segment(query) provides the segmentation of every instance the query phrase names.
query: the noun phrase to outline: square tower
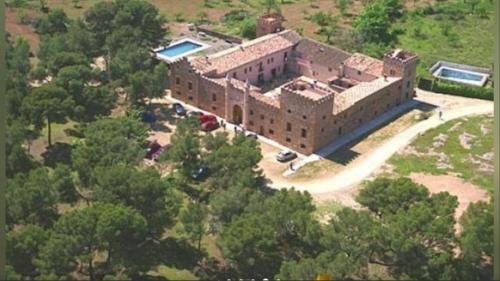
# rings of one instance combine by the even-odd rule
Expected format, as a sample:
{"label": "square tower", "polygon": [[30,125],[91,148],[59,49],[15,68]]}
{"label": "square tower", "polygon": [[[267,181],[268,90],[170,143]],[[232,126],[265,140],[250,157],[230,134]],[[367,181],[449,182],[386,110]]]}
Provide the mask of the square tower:
{"label": "square tower", "polygon": [[256,28],[256,37],[260,37],[269,34],[278,32],[283,30],[282,24],[283,20],[282,16],[278,14],[267,14],[262,16],[257,19]]}
{"label": "square tower", "polygon": [[418,62],[418,56],[412,53],[405,51],[401,49],[396,49],[384,55],[383,62],[383,75],[389,77],[402,77],[401,95],[399,101],[400,102],[407,99],[413,98],[414,94],[414,85],[416,73],[416,66]]}

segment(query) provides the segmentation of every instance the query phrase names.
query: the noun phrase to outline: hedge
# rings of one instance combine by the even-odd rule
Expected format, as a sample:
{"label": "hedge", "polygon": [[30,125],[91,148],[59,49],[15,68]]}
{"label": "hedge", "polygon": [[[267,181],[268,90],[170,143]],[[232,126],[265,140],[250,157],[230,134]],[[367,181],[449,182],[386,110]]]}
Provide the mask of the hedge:
{"label": "hedge", "polygon": [[431,90],[435,92],[440,93],[473,98],[488,100],[493,100],[494,96],[494,91],[493,87],[480,87],[468,86],[447,82],[440,81],[435,79],[431,89]]}

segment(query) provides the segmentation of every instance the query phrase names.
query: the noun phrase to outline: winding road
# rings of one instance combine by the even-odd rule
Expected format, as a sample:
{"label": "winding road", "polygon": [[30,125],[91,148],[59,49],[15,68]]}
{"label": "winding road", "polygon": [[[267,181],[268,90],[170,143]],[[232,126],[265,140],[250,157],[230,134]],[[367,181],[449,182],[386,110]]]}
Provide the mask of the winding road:
{"label": "winding road", "polygon": [[[301,183],[295,185],[295,189],[303,191],[307,191],[317,199],[320,197],[333,197],[327,195],[330,194],[344,202],[353,200],[348,194],[348,191],[361,182],[367,179],[376,171],[394,154],[399,150],[409,145],[414,138],[428,130],[436,127],[447,121],[471,115],[480,115],[493,113],[494,107],[492,102],[471,102],[472,105],[466,105],[448,109],[443,112],[443,119],[440,120],[437,112],[429,118],[416,124],[394,136],[372,152],[361,162],[346,169],[331,177]],[[271,184],[272,187],[278,188],[290,186],[290,183],[278,179]]]}

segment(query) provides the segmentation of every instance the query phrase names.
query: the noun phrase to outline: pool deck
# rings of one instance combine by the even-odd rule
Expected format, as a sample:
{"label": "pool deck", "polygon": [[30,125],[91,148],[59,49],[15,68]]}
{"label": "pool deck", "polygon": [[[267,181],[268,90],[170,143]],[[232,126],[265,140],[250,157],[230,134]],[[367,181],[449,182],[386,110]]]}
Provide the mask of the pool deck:
{"label": "pool deck", "polygon": [[[484,86],[493,73],[490,69],[486,68],[479,67],[442,61],[437,61],[430,69],[429,67],[429,72],[435,77],[441,79],[463,84],[480,87]],[[442,69],[450,69],[448,70],[463,72],[469,74],[480,76],[483,78],[478,81],[449,77],[441,76]]]}
{"label": "pool deck", "polygon": [[153,50],[156,54],[157,58],[163,61],[170,62],[182,57],[187,56],[198,56],[207,55],[221,51],[235,46],[235,44],[229,43],[219,38],[208,35],[201,35],[195,30],[189,30],[187,23],[182,24],[176,23],[173,29],[172,42],[169,46],[187,41],[191,41],[194,43],[202,45],[207,45],[207,48],[199,49],[192,50],[192,52],[187,52],[175,57],[169,57],[163,56],[155,52],[163,49],[168,46],[162,46]]}
{"label": "pool deck", "polygon": [[[180,40],[172,42],[169,46],[161,47],[154,49],[154,51],[159,59],[166,60],[164,61],[171,62],[176,60],[179,58],[193,54],[209,48],[212,46],[210,45],[188,37],[189,38],[184,38]],[[200,47],[190,50],[174,56],[167,56],[160,53],[159,52],[169,48],[172,48],[186,42],[190,42],[194,44],[199,45]]]}

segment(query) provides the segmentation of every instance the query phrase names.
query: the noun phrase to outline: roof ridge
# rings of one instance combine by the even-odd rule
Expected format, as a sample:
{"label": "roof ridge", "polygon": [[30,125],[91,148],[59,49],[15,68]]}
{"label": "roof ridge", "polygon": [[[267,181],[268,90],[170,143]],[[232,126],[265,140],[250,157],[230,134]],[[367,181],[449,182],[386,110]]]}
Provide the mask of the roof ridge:
{"label": "roof ridge", "polygon": [[303,40],[313,42],[313,43],[321,45],[327,48],[334,49],[334,50],[342,52],[351,56],[354,54],[352,53],[335,46],[326,44],[320,41],[316,40],[312,38],[307,37],[303,37],[302,36],[301,41]]}

